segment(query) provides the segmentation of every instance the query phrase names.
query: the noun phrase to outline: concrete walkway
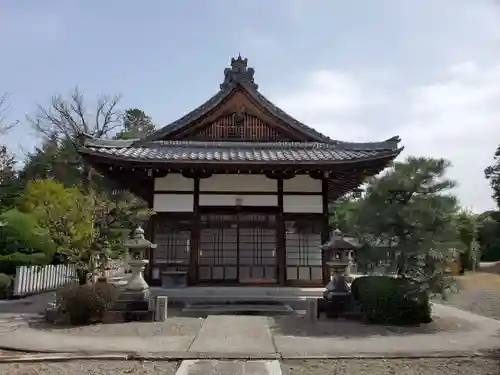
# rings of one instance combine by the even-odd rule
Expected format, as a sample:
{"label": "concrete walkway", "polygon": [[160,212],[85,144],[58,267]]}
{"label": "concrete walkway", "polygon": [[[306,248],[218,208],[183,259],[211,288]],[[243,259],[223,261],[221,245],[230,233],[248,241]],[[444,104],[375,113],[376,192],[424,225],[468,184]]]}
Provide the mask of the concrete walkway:
{"label": "concrete walkway", "polygon": [[434,310],[436,315],[459,318],[473,324],[476,328],[471,331],[442,332],[422,334],[400,335],[348,336],[310,337],[272,334],[267,317],[251,316],[209,316],[196,335],[184,336],[168,336],[164,335],[147,337],[125,336],[86,336],[34,329],[28,326],[25,317],[0,314],[0,347],[22,351],[75,353],[82,354],[108,354],[115,353],[130,354],[148,357],[163,357],[183,359],[218,358],[238,359],[317,358],[326,358],[368,356],[401,356],[456,355],[500,348],[500,321],[480,316],[448,306],[435,305]]}
{"label": "concrete walkway", "polygon": [[271,356],[275,355],[276,351],[274,347],[268,323],[267,317],[261,316],[234,316],[214,315],[207,318],[201,329],[189,349],[190,352],[242,353],[251,353],[254,355]]}

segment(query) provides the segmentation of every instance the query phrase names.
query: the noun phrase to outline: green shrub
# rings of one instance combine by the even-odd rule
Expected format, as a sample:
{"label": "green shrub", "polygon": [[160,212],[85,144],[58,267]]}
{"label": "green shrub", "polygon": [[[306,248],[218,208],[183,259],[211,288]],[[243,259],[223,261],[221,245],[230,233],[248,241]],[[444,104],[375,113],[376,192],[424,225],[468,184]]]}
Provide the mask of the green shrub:
{"label": "green shrub", "polygon": [[395,278],[387,276],[368,276],[357,279],[356,284],[353,281],[355,298],[361,303],[363,314],[367,322],[377,324],[409,325],[423,323],[429,323],[431,320],[431,308],[427,292],[421,290],[419,283],[411,279]]}
{"label": "green shrub", "polygon": [[106,282],[97,282],[99,283],[80,285],[73,284],[64,287],[57,292],[57,306],[60,312],[67,315],[70,324],[77,325],[89,324],[93,322],[101,322],[104,314],[114,303],[118,297],[119,291],[114,285]]}
{"label": "green shrub", "polygon": [[9,293],[12,282],[12,278],[10,276],[3,273],[0,273],[0,299],[4,299],[7,298]]}
{"label": "green shrub", "polygon": [[360,285],[367,282],[367,280],[371,280],[369,279],[373,277],[365,276],[362,277],[358,277],[353,280],[351,284],[351,293],[355,301],[360,301],[360,297],[359,293]]}

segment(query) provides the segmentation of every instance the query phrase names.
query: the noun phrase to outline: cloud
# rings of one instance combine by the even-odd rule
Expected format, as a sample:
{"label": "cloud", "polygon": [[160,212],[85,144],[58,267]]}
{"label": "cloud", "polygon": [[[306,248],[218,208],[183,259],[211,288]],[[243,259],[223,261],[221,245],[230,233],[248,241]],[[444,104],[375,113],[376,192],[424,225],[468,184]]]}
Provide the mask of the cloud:
{"label": "cloud", "polygon": [[388,80],[374,82],[353,72],[321,71],[310,73],[299,86],[277,95],[276,104],[294,116],[334,138],[342,140],[378,141],[397,134],[401,136],[405,150],[404,156],[417,155],[448,158],[453,164],[448,176],[458,182],[456,193],[463,205],[477,211],[494,208],[490,189],[483,173],[484,168],[492,163],[493,154],[500,141],[500,64],[480,64],[474,61],[466,61],[446,68],[431,81],[418,84],[393,86]]}
{"label": "cloud", "polygon": [[367,132],[366,126],[370,125],[362,121],[365,114],[384,105],[386,100],[385,94],[356,79],[350,73],[327,70],[320,70],[307,75],[297,88],[293,88],[286,93],[279,95],[276,103],[291,114],[311,124],[316,128],[335,137],[342,133],[345,139],[357,139]]}

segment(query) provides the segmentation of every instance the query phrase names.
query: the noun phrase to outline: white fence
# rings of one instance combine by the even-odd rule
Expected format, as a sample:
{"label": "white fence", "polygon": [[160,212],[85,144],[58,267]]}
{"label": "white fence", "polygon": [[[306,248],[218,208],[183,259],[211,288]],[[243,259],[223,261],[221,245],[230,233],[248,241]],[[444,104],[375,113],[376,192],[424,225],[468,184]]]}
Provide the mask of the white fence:
{"label": "white fence", "polygon": [[45,266],[20,266],[16,268],[16,272],[13,289],[13,295],[18,297],[41,292],[52,290],[76,281],[76,269],[74,265],[49,265]]}

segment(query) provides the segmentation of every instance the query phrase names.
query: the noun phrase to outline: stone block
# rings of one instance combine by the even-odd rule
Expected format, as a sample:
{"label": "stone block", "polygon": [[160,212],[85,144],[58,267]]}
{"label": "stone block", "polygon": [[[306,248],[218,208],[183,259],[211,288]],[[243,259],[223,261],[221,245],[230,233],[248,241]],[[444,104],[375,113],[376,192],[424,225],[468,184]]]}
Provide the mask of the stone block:
{"label": "stone block", "polygon": [[154,313],[153,311],[124,311],[110,310],[105,313],[103,317],[103,323],[110,324],[115,323],[119,323],[139,321],[153,321],[153,317]]}
{"label": "stone block", "polygon": [[121,311],[106,311],[103,316],[102,323],[105,324],[121,323],[125,322],[125,317],[123,312]]}
{"label": "stone block", "polygon": [[320,317],[319,316],[318,299],[315,298],[313,299],[308,300],[307,313],[307,318],[312,321],[316,320]]}
{"label": "stone block", "polygon": [[124,289],[120,291],[120,296],[119,294],[118,300],[148,300],[150,296],[150,290],[148,289],[140,290],[136,291],[132,291]]}
{"label": "stone block", "polygon": [[168,300],[167,296],[158,296],[155,301],[154,318],[155,321],[164,321],[167,319],[168,309]]}
{"label": "stone block", "polygon": [[131,312],[127,312],[125,318],[127,322],[136,321],[146,322],[147,321],[154,321],[154,311],[133,311]]}
{"label": "stone block", "polygon": [[146,311],[150,310],[149,307],[149,301],[147,300],[117,300],[114,304],[112,310],[123,311]]}

